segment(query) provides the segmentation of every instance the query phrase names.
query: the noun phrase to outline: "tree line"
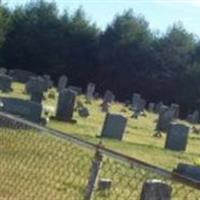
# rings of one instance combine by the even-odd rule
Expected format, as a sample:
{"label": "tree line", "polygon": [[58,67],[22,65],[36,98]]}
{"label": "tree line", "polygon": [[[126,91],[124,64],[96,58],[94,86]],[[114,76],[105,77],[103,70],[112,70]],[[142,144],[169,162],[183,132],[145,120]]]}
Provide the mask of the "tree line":
{"label": "tree line", "polygon": [[88,19],[83,9],[80,8],[70,14],[67,9],[61,13],[58,9],[56,4],[47,2],[43,0],[39,0],[11,9],[2,4],[0,8],[0,65],[9,69],[17,68],[27,70],[41,74],[50,74],[56,81],[61,74],[66,74],[70,80],[70,84],[80,86],[85,88],[88,82],[95,82],[98,91],[102,92],[108,89],[112,90],[119,100],[131,99],[133,92],[139,92],[146,100],[155,102],[162,101],[167,104],[168,103],[175,102],[181,105],[183,113],[189,112],[196,108],[200,110],[200,41],[195,35],[188,32],[180,22],[176,23],[169,27],[166,33],[159,34],[149,28],[149,24],[143,16],[135,14],[132,10],[128,10],[121,14],[117,14],[111,23],[103,31]]}

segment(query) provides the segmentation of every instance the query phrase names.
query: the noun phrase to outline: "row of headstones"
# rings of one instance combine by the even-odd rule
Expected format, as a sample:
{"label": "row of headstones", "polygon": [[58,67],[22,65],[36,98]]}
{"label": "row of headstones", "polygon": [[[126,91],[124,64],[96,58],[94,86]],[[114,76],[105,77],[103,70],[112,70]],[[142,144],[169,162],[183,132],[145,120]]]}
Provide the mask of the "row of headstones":
{"label": "row of headstones", "polygon": [[[170,123],[169,127],[167,131],[165,144],[165,148],[167,149],[179,151],[185,151],[186,149],[189,131],[189,127],[188,127],[185,125],[177,123]],[[108,113],[106,116],[102,130],[101,135],[103,137],[121,140],[123,139],[123,137],[125,130],[127,122],[127,118],[121,115],[117,114],[112,114]]]}

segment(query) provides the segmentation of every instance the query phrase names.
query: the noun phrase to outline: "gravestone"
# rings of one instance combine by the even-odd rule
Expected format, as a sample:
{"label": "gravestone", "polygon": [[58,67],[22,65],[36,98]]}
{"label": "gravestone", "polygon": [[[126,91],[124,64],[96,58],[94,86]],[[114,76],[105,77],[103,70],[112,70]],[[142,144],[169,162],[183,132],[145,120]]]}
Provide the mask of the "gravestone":
{"label": "gravestone", "polygon": [[152,179],[154,180],[147,180],[144,184],[143,186],[140,200],[171,200],[172,188],[171,186],[160,180]]}
{"label": "gravestone", "polygon": [[50,75],[45,75],[47,74],[43,75],[43,78],[45,82],[47,90],[48,89],[49,89],[53,87],[53,81],[51,79]]}
{"label": "gravestone", "polygon": [[112,180],[109,179],[105,179],[101,178],[98,182],[98,190],[107,190],[111,189],[112,184]]}
{"label": "gravestone", "polygon": [[194,179],[194,180],[199,182],[200,184],[200,167],[198,166],[191,165],[182,163],[179,163],[176,169],[173,170],[173,172],[174,172],[181,175],[185,177]]}
{"label": "gravestone", "polygon": [[160,102],[156,104],[155,108],[155,112],[158,113],[160,112],[160,108],[164,105],[163,102]]}
{"label": "gravestone", "polygon": [[62,75],[59,79],[58,84],[58,91],[61,92],[64,88],[65,90],[68,80],[68,79],[66,75]]}
{"label": "gravestone", "polygon": [[26,92],[31,95],[31,101],[32,101],[36,102],[41,103],[43,99],[43,92],[46,92],[48,88],[47,89],[47,85],[45,81],[42,77],[31,77],[29,81],[27,82],[26,87]]}
{"label": "gravestone", "polygon": [[133,110],[138,110],[136,111],[140,110],[140,109],[142,105],[141,106],[142,102],[141,95],[137,93],[134,93],[133,95],[132,102]]}
{"label": "gravestone", "polygon": [[168,130],[166,139],[165,144],[165,148],[168,149],[178,151],[185,151],[186,149],[188,137],[189,129],[186,125],[174,123],[173,122],[170,126],[169,130]]}
{"label": "gravestone", "polygon": [[173,103],[172,105],[171,103],[170,109],[173,110],[174,114],[174,117],[175,119],[179,118],[180,106],[177,104]]}
{"label": "gravestone", "polygon": [[187,120],[189,122],[193,124],[199,123],[200,117],[198,109],[197,111],[196,109],[193,113],[188,115]]}
{"label": "gravestone", "polygon": [[106,116],[102,130],[101,135],[101,137],[111,138],[115,139],[122,140],[126,125],[127,121],[127,120],[124,116],[117,114],[109,114],[109,112]]}
{"label": "gravestone", "polygon": [[150,102],[148,105],[148,111],[152,113],[154,112],[155,107],[155,103]]}
{"label": "gravestone", "polygon": [[0,107],[1,111],[5,112],[22,117],[22,118],[35,122],[40,122],[41,120],[42,109],[42,105],[34,102],[29,101],[16,98],[0,98],[0,103],[1,101],[2,106]]}
{"label": "gravestone", "polygon": [[57,110],[56,117],[58,120],[67,121],[71,121],[73,117],[73,114],[75,102],[77,93],[75,91],[68,89],[63,89],[59,94]]}
{"label": "gravestone", "polygon": [[104,95],[103,102],[106,103],[112,103],[114,101],[115,97],[112,91],[108,90],[107,90]]}
{"label": "gravestone", "polygon": [[101,111],[104,112],[108,113],[109,111],[109,107],[110,107],[109,103],[103,102],[101,106]]}
{"label": "gravestone", "polygon": [[174,112],[172,110],[168,109],[168,107],[164,105],[163,104],[160,108],[160,111],[158,120],[156,128],[157,131],[161,131],[164,132],[168,131],[170,124],[174,119]]}
{"label": "gravestone", "polygon": [[1,74],[0,75],[0,90],[3,92],[8,92],[12,91],[12,87],[11,89],[13,78],[7,75]]}
{"label": "gravestone", "polygon": [[95,84],[93,83],[89,83],[87,87],[86,95],[86,99],[88,103],[92,101],[91,100],[93,99],[93,97],[95,90]]}
{"label": "gravestone", "polygon": [[82,88],[75,86],[68,86],[68,89],[75,91],[77,94],[77,95],[81,95],[82,93]]}
{"label": "gravestone", "polygon": [[3,67],[1,67],[0,70],[0,74],[2,74],[6,75],[7,73],[7,69]]}
{"label": "gravestone", "polygon": [[16,69],[12,69],[14,70],[10,70],[9,73],[10,76],[13,77],[13,80],[16,81],[20,82],[25,83],[32,77],[34,77],[37,75],[34,73],[26,70]]}

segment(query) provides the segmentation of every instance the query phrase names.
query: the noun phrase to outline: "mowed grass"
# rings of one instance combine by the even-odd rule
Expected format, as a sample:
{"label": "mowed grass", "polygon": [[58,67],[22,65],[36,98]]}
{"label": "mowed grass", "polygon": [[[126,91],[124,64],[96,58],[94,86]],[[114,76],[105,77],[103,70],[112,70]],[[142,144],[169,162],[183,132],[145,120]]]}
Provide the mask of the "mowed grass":
{"label": "mowed grass", "polygon": [[[176,167],[179,162],[192,163],[196,162],[200,157],[200,136],[194,133],[190,133],[186,152],[179,152],[171,151],[164,149],[165,139],[165,133],[162,138],[157,138],[153,137],[155,127],[156,123],[155,122],[158,117],[156,114],[147,113],[147,117],[139,117],[139,119],[135,119],[131,118],[132,112],[121,103],[114,103],[110,108],[111,113],[120,113],[128,118],[128,122],[126,130],[124,136],[123,141],[121,141],[110,139],[106,139],[100,138],[101,131],[105,117],[105,113],[101,112],[100,105],[102,101],[100,99],[92,102],[92,104],[85,104],[85,106],[89,108],[90,116],[87,118],[81,118],[76,111],[74,114],[74,118],[78,123],[74,124],[53,120],[51,120],[48,126],[55,129],[68,133],[87,140],[94,143],[99,143],[100,141],[107,147],[130,156],[144,161],[157,166],[171,170]],[[24,89],[24,85],[19,83],[13,84],[14,91],[6,96],[17,97],[27,99],[30,97],[24,94],[23,93]],[[43,103],[44,105],[48,105],[56,107],[57,100],[49,99],[47,98]],[[84,103],[85,99],[84,96],[79,96],[78,99]],[[124,108],[126,111],[121,112]]]}
{"label": "mowed grass", "polygon": [[[0,190],[0,199],[24,200],[29,199],[47,199],[52,200],[59,199],[83,199],[93,159],[94,159],[94,152],[78,145],[69,142],[50,135],[45,132],[39,132],[36,130],[29,130],[18,127],[18,129],[11,124],[10,127],[0,127]],[[105,146],[114,150],[164,168],[171,169],[175,167],[178,162],[185,162],[190,163],[199,158],[199,143],[200,137],[191,132],[188,147],[186,152],[178,152],[168,151],[163,148],[165,140],[165,136],[159,138],[151,137],[154,133],[155,121],[157,118],[156,114],[147,113],[147,117],[140,117],[138,120],[131,118],[132,112],[119,103],[112,104],[111,112],[116,113],[120,113],[128,118],[128,123],[123,141],[105,139],[99,138],[105,116],[100,108],[101,100],[97,100],[89,104],[84,104],[90,109],[90,115],[87,119],[79,117],[76,111],[73,118],[77,120],[77,124],[73,124],[51,120],[48,126],[55,129],[71,134],[97,144],[101,141]],[[131,167],[121,162],[108,157],[104,157],[103,163],[100,175],[101,178],[107,178],[112,180],[112,186],[111,190],[101,191],[97,189],[94,195],[94,199],[99,200],[110,199],[108,200],[139,199],[143,183],[148,179],[156,178],[162,180],[163,178],[146,170],[136,167]],[[173,200],[192,199],[196,199],[200,196],[199,191],[194,190],[185,186],[164,179],[166,181],[173,186]],[[20,97],[18,98],[29,99],[29,95],[23,94],[24,88],[23,84],[16,83],[13,85],[14,91],[8,94],[1,94],[1,96]],[[56,107],[56,99],[46,99],[42,104]],[[79,96],[78,99],[84,102],[84,96]],[[122,112],[122,108],[127,110]]]}

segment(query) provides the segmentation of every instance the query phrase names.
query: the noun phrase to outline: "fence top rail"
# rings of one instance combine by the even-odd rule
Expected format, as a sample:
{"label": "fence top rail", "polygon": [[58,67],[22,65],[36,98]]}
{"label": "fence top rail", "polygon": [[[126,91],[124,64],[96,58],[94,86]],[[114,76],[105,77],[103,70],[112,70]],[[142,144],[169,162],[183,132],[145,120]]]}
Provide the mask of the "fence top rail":
{"label": "fence top rail", "polygon": [[142,168],[150,171],[154,173],[170,179],[197,189],[200,190],[200,182],[195,180],[170,171],[156,166],[152,165],[140,160],[123,154],[107,148],[100,144],[95,144],[87,141],[83,139],[77,137],[72,134],[62,132],[51,128],[45,127],[35,123],[29,121],[1,111],[0,112],[0,117],[3,117],[16,122],[21,123],[30,127],[36,129],[41,132],[41,134],[49,134],[58,138],[69,141],[75,144],[82,146],[86,148],[91,149],[96,151],[97,150],[101,153],[116,160],[121,161],[132,166],[134,166]]}

